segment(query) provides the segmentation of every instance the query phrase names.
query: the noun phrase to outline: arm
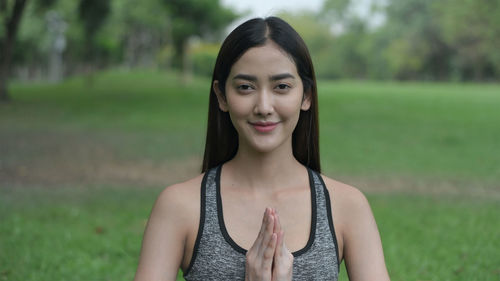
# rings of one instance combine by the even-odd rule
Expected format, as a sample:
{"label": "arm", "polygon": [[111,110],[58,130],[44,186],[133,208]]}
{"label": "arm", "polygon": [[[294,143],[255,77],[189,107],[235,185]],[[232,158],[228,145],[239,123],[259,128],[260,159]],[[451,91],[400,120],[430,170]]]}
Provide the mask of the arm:
{"label": "arm", "polygon": [[342,235],[344,243],[344,259],[346,264],[346,268],[349,276],[349,280],[354,281],[368,280],[373,281],[385,281],[390,280],[385,263],[380,235],[372,212],[366,197],[359,191],[355,188],[349,187],[350,189],[344,197],[344,202],[340,204],[344,210],[342,213],[344,215]]}
{"label": "arm", "polygon": [[151,213],[144,235],[139,263],[134,281],[175,281],[184,253],[183,253],[186,235],[186,219],[181,202],[186,200],[181,192],[182,187],[178,185],[174,185],[167,188],[161,193],[156,202]]}

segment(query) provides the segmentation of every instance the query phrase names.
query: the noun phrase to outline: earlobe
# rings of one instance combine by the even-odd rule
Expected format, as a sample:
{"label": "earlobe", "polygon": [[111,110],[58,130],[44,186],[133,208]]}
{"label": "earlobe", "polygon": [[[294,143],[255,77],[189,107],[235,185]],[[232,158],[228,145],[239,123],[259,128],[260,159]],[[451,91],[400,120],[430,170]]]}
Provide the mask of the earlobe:
{"label": "earlobe", "polygon": [[310,91],[306,91],[308,92],[304,92],[304,94],[301,106],[301,110],[305,111],[309,110],[311,105],[311,101],[312,95]]}
{"label": "earlobe", "polygon": [[213,89],[216,95],[220,110],[224,112],[226,112],[228,111],[227,107],[227,103],[225,97],[220,90],[219,85],[219,81],[217,80],[216,79],[213,83]]}

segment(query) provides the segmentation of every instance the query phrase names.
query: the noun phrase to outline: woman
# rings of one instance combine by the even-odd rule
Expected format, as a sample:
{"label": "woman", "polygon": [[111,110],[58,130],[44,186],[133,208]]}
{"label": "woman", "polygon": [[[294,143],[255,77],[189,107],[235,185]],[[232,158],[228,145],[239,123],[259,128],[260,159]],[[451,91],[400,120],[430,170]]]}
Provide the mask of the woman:
{"label": "woman", "polygon": [[345,260],[350,280],[388,280],[379,233],[367,200],[357,189],[320,175],[317,89],[313,66],[306,46],[296,31],[280,18],[271,17],[264,19],[252,19],[237,27],[225,40],[217,58],[211,86],[207,135],[202,174],[195,178],[166,188],[160,195],[153,209],[145,232],[140,260],[135,280],[175,280],[179,268],[183,269],[185,280],[293,280],[337,280],[340,261]]}

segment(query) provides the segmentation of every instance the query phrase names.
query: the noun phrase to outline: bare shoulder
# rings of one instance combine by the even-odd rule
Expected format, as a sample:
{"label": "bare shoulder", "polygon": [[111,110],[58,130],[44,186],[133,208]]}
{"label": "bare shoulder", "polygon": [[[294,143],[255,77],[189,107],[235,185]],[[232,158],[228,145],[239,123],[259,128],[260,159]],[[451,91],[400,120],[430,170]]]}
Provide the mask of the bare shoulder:
{"label": "bare shoulder", "polygon": [[335,203],[334,206],[340,207],[340,211],[353,211],[366,208],[370,208],[368,202],[364,194],[357,188],[352,186],[330,178],[326,176],[322,175],[322,177],[325,183],[326,187],[329,192],[332,203]]}
{"label": "bare shoulder", "polygon": [[351,235],[352,232],[359,231],[359,227],[362,225],[374,225],[375,222],[371,208],[365,195],[357,188],[322,175],[323,178],[330,197],[332,215],[334,219],[335,230],[340,241],[337,241],[342,245],[346,242],[344,238]]}
{"label": "bare shoulder", "polygon": [[193,178],[183,182],[174,184],[167,187],[161,192],[156,201],[154,211],[162,215],[167,215],[172,212],[173,212],[182,219],[187,219],[187,216],[191,216],[198,213],[200,202],[200,190],[201,184],[204,174],[201,174]]}

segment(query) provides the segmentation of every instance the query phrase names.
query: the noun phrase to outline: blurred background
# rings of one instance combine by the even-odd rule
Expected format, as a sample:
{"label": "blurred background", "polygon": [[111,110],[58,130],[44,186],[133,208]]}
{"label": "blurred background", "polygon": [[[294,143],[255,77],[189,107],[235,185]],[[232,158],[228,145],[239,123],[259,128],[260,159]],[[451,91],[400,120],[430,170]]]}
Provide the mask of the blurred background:
{"label": "blurred background", "polygon": [[[393,280],[500,280],[500,125],[500,0],[279,0],[274,1],[200,0],[0,0],[0,280],[131,280],[135,273],[145,224],[155,199],[165,186],[194,177],[200,173],[206,126],[210,77],[221,42],[234,27],[252,17],[280,16],[291,24],[306,41],[312,56],[318,81],[320,108],[320,151],[323,174],[360,188],[370,200],[381,233],[388,269]],[[340,280],[348,280],[343,267]]]}

